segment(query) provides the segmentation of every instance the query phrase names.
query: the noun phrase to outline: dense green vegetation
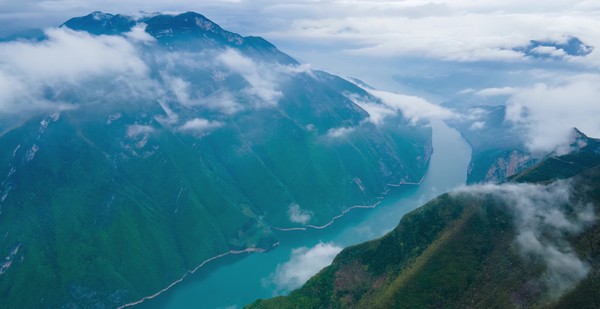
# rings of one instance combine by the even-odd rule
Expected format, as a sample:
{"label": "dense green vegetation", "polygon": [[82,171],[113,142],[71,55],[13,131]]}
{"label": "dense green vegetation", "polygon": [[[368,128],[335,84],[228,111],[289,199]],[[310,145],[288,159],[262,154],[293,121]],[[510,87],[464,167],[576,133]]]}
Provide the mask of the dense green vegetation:
{"label": "dense green vegetation", "polygon": [[[600,298],[597,292],[600,285],[600,226],[597,222],[588,226],[580,233],[567,238],[576,255],[591,267],[586,278],[557,299],[540,281],[547,267],[539,258],[524,258],[515,244],[518,217],[510,210],[511,205],[491,195],[475,195],[459,193],[442,195],[404,217],[393,231],[380,239],[344,249],[335,259],[331,265],[312,278],[301,288],[283,297],[257,301],[247,308],[504,308],[541,307],[570,308],[598,308]],[[557,179],[570,178],[572,190],[571,204],[562,206],[564,212],[573,214],[578,206],[592,204],[595,214],[600,213],[600,153],[597,140],[587,139],[587,146],[565,156],[550,158],[513,178],[522,182],[549,183]]]}
{"label": "dense green vegetation", "polygon": [[[284,66],[298,63],[261,38],[244,37],[225,31],[199,14],[186,13],[178,16],[155,16],[147,20],[149,33],[156,36],[158,43],[139,47],[157,86],[176,77],[189,83],[193,95],[202,98],[225,93],[239,104],[237,112],[217,110],[205,104],[183,104],[168,87],[163,97],[145,100],[118,96],[127,86],[117,79],[88,81],[84,86],[51,95],[79,107],[57,113],[34,115],[27,121],[14,124],[0,135],[0,308],[113,307],[135,301],[159,291],[211,257],[234,250],[249,248],[269,248],[277,242],[272,232],[273,227],[301,227],[308,224],[323,225],[350,206],[373,204],[389,184],[402,181],[417,182],[423,177],[431,150],[431,128],[410,124],[399,115],[384,125],[376,126],[366,120],[369,115],[346,96],[353,95],[378,103],[377,99],[352,83],[324,72],[280,73]],[[278,101],[267,104],[248,91],[252,86],[243,74],[214,60],[228,48],[237,49],[234,56],[281,77],[277,82]],[[131,28],[133,20],[122,16],[97,13],[69,21],[65,26],[95,34],[119,35]],[[198,119],[211,126],[205,131],[184,130],[184,124]],[[288,211],[294,203],[303,211],[295,219]],[[171,36],[162,36],[165,29],[174,29]],[[329,134],[344,128],[346,134]]]}
{"label": "dense green vegetation", "polygon": [[539,181],[543,179],[548,180],[569,178],[582,173],[598,164],[598,155],[600,152],[600,140],[588,138],[579,131],[575,131],[584,142],[583,147],[565,155],[559,156],[554,156],[550,157],[533,167],[519,174],[509,178],[510,180],[518,182],[532,182]]}

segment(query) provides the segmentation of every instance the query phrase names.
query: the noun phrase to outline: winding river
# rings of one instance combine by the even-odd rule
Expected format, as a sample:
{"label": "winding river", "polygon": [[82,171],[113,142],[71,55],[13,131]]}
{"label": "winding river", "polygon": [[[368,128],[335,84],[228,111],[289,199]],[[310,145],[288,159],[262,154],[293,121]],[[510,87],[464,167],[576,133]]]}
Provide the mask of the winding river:
{"label": "winding river", "polygon": [[[467,167],[471,156],[471,149],[463,138],[454,130],[441,121],[432,121],[434,150],[428,171],[420,186],[392,190],[380,205],[373,209],[356,209],[348,213],[326,229],[318,230],[279,232],[280,245],[265,253],[256,253],[227,256],[209,263],[171,289],[154,299],[149,300],[136,307],[141,308],[239,308],[259,298],[267,298],[288,292],[289,286],[283,288],[276,283],[276,274],[291,257],[315,247],[322,249],[314,251],[315,259],[323,258],[318,253],[326,253],[382,236],[396,226],[402,216],[438,195],[465,183]],[[313,267],[309,258],[301,264],[305,269],[298,269],[299,273]]]}

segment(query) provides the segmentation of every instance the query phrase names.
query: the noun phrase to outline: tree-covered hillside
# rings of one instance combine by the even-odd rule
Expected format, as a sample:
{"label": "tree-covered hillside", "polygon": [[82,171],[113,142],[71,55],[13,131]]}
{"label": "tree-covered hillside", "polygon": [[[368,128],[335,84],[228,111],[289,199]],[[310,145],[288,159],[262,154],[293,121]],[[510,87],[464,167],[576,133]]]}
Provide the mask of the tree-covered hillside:
{"label": "tree-covered hillside", "polygon": [[98,12],[69,20],[61,28],[47,29],[41,37],[19,37],[0,43],[15,60],[23,50],[40,58],[59,59],[72,56],[64,67],[41,70],[24,61],[1,62],[11,68],[10,82],[28,87],[26,92],[3,97],[0,122],[0,308],[114,307],[134,302],[162,290],[214,256],[242,250],[267,250],[277,243],[271,229],[323,224],[353,205],[373,205],[390,184],[421,181],[431,155],[431,129],[424,124],[411,123],[399,112],[389,116],[389,121],[373,123],[368,113],[352,101],[357,98],[382,107],[383,103],[358,86],[339,77],[305,67],[263,39],[228,32],[200,14],[190,12],[176,15],[161,14],[133,17]]}
{"label": "tree-covered hillside", "polygon": [[527,308],[542,307],[565,308],[597,308],[600,304],[600,297],[597,292],[600,285],[600,226],[596,220],[600,209],[600,150],[597,140],[585,138],[579,149],[565,156],[551,157],[513,178],[513,181],[499,185],[479,185],[461,189],[456,192],[442,195],[404,217],[394,230],[382,238],[345,249],[336,258],[331,265],[312,278],[301,288],[284,297],[258,301],[247,308]]}

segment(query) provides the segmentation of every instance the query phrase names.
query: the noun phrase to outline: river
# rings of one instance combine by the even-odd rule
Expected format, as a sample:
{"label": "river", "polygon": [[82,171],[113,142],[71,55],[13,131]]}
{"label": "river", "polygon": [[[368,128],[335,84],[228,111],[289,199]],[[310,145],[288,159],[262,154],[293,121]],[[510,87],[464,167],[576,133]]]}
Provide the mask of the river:
{"label": "river", "polygon": [[[441,121],[432,121],[434,150],[427,173],[421,185],[392,190],[380,205],[373,209],[360,209],[352,210],[329,227],[322,230],[279,232],[280,245],[264,253],[256,253],[228,256],[209,263],[179,284],[156,298],[144,302],[137,308],[239,308],[259,298],[269,298],[275,295],[288,293],[288,289],[274,283],[277,272],[282,270],[284,264],[290,260],[292,255],[296,256],[318,246],[321,250],[314,250],[316,260],[322,258],[318,253],[329,252],[379,237],[395,227],[403,215],[418,207],[438,195],[465,183],[467,167],[471,156],[471,149],[459,133]],[[315,265],[309,260],[303,260],[299,272],[308,271]]]}

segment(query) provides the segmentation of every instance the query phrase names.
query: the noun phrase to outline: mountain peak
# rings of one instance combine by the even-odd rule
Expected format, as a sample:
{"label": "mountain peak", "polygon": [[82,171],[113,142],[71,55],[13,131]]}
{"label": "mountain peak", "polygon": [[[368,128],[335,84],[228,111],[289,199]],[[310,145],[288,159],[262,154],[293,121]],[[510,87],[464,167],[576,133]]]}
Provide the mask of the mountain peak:
{"label": "mountain peak", "polygon": [[234,33],[229,32],[223,29],[218,25],[201,14],[194,12],[187,12],[177,15],[170,15],[160,14],[143,21],[148,25],[146,31],[150,34],[157,38],[169,37],[173,38],[186,39],[192,37],[201,37],[213,39],[224,39],[230,42],[239,45],[243,43],[243,37]]}
{"label": "mountain peak", "polygon": [[114,15],[112,14],[99,11],[95,11],[91,13],[88,16],[96,20],[107,20],[113,17]]}
{"label": "mountain peak", "polygon": [[248,56],[275,61],[285,64],[299,64],[296,60],[278,50],[275,46],[262,38],[250,36],[246,37],[226,30],[203,15],[193,11],[177,14],[154,13],[141,16],[129,16],[96,11],[85,16],[72,18],[60,26],[66,27],[76,31],[84,31],[94,35],[122,35],[130,31],[137,24],[145,24],[145,31],[157,40],[161,45],[166,46],[170,50],[192,50],[234,48],[242,51]]}
{"label": "mountain peak", "polygon": [[544,59],[551,58],[561,58],[566,56],[575,57],[581,57],[586,56],[594,50],[594,46],[587,45],[578,38],[573,36],[567,36],[559,40],[531,40],[527,46],[518,47],[512,50],[524,53],[526,55],[535,58],[540,58]]}
{"label": "mountain peak", "polygon": [[584,148],[588,147],[592,151],[596,152],[600,151],[600,140],[593,138],[589,137],[578,129],[573,127],[570,138],[570,151],[580,151]]}
{"label": "mountain peak", "polygon": [[95,11],[85,16],[72,18],[60,26],[62,27],[66,27],[76,31],[85,31],[95,35],[110,35],[119,34],[130,31],[136,23],[135,19],[131,17],[118,14],[116,15],[99,11]]}

